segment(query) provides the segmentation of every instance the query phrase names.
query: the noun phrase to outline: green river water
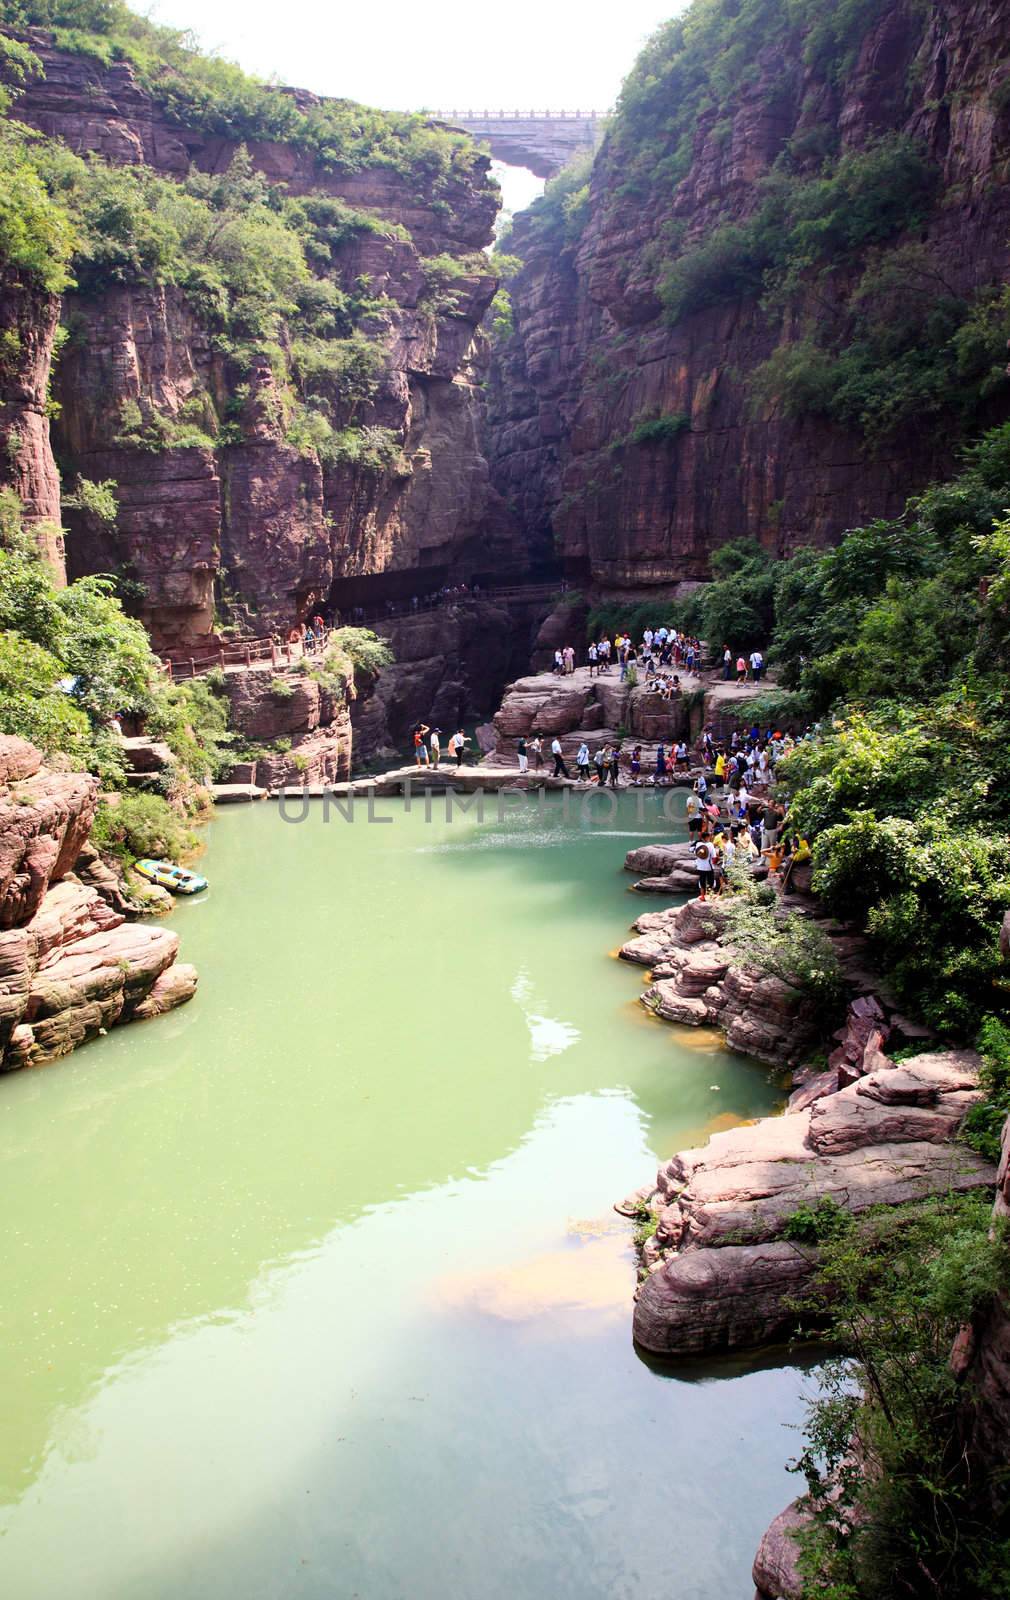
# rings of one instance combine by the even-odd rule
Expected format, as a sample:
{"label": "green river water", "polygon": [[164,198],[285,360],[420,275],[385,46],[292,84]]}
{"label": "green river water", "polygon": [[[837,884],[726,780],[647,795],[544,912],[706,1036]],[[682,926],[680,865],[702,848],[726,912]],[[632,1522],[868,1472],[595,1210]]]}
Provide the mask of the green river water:
{"label": "green river water", "polygon": [[3,1209],[0,1590],[7,1600],[598,1600],[748,1600],[750,1561],[761,1530],[797,1489],[784,1469],[811,1380],[796,1368],[743,1364],[656,1370],[633,1350],[630,1228],[610,1206],[705,1129],[770,1110],[779,1094],[764,1069],[647,1017],[636,1002],[642,973],[610,957],[642,905],[619,866],[637,836],[670,836],[652,795],[597,828],[554,805],[480,823],[382,802],[389,824],[325,820],[317,803],[301,825],[284,824],[274,803],[221,812],[201,865],[213,887],[173,919],[202,982],[195,1002],[166,1019],[117,1031],[64,1062],[0,1080]]}

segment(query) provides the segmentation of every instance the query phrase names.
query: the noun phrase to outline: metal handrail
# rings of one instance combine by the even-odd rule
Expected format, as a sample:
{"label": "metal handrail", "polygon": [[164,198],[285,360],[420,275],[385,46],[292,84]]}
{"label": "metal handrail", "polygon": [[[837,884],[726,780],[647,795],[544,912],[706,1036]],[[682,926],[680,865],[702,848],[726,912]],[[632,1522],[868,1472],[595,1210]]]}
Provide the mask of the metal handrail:
{"label": "metal handrail", "polygon": [[[217,644],[198,651],[187,652],[183,647],[162,651],[161,660],[169,677],[178,682],[206,674],[218,668],[245,667],[267,661],[278,668],[305,654],[301,642],[283,641],[277,643],[269,635],[257,638]],[[464,600],[548,599],[567,588],[565,579],[552,583],[506,586],[482,589],[477,593],[434,595],[407,601],[392,602],[381,608],[348,608],[345,617],[347,625],[383,622],[439,610]]]}

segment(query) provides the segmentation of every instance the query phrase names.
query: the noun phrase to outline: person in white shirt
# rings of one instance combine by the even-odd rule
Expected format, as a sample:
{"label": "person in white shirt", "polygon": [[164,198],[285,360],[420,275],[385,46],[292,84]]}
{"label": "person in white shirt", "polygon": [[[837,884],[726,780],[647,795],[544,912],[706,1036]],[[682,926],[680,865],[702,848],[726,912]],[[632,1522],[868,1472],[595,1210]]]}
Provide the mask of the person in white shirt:
{"label": "person in white shirt", "polygon": [[562,747],[559,738],[555,735],[551,745],[551,752],[554,758],[554,777],[562,776],[568,779],[570,775],[563,758]]}
{"label": "person in white shirt", "polygon": [[436,728],[431,731],[429,742],[430,748],[432,765],[436,768],[439,766],[440,756],[440,730]]}

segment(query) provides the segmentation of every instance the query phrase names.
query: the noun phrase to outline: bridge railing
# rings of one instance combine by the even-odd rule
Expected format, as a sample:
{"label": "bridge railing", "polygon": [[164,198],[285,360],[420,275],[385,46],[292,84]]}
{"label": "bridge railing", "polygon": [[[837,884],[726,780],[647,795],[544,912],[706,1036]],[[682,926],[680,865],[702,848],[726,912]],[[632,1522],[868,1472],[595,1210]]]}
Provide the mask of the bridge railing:
{"label": "bridge railing", "polygon": [[601,114],[594,110],[519,110],[492,109],[476,110],[438,110],[427,113],[432,119],[446,121],[497,121],[501,120],[516,121],[579,120],[596,121]]}

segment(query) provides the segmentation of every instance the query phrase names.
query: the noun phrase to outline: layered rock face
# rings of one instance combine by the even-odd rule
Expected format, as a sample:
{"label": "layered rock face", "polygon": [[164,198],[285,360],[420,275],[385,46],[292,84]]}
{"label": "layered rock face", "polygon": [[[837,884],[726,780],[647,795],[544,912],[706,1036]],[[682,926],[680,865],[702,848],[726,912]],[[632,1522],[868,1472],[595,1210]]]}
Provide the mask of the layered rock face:
{"label": "layered rock face", "polygon": [[949,1142],[977,1096],[977,1062],[969,1051],[913,1056],[897,1066],[890,1062],[802,1111],[714,1135],[704,1148],[679,1153],[661,1168],[648,1202],[659,1219],[656,1233],[645,1249],[650,1269],[635,1305],[635,1337],[646,1350],[681,1355],[762,1343],[786,1334],[796,1323],[795,1303],[816,1270],[816,1250],[782,1237],[788,1220],[800,1209],[829,1199],[854,1214],[880,1204],[897,1205],[933,1194],[989,1187],[996,1177],[991,1165],[969,1148]]}
{"label": "layered rock face", "polygon": [[65,553],[60,528],[60,482],[52,452],[47,404],[54,338],[59,314],[59,301],[25,276],[10,270],[0,272],[0,457],[7,465],[1,476],[14,489],[23,505],[25,524],[36,529],[41,549],[59,582],[65,577]]}
{"label": "layered rock face", "polygon": [[[847,527],[900,512],[909,491],[950,467],[949,441],[909,427],[871,451],[857,435],[806,414],[790,416],[749,396],[748,375],[774,351],[781,329],[746,292],[687,314],[672,328],[662,318],[658,287],[673,239],[684,249],[756,211],[762,179],[787,146],[838,131],[841,152],[861,149],[890,131],[910,136],[936,167],[941,198],[920,231],[888,241],[883,254],[914,242],[953,296],[1005,280],[1010,262],[1010,114],[994,88],[1004,55],[1005,15],[985,0],[948,0],[926,9],[905,2],[885,7],[863,38],[854,61],[836,76],[812,65],[802,37],[757,53],[745,84],[723,104],[700,114],[682,181],[656,182],[645,199],[630,186],[612,141],[604,145],[591,178],[587,222],[578,243],[537,242],[527,222],[518,218],[515,243],[526,264],[512,286],[517,331],[496,364],[493,388],[492,467],[495,484],[546,549],[555,540],[571,570],[585,574],[598,591],[618,593],[706,578],[711,549],[730,539],[752,535],[776,553],[833,542]],[[844,264],[795,315],[796,329],[835,316],[852,283]],[[637,419],[676,418],[682,431],[633,442]],[[655,160],[681,169],[685,156],[673,139]]]}
{"label": "layered rock face", "polygon": [[43,767],[38,751],[21,739],[0,737],[0,1072],[43,1063],[65,1054],[119,1022],[155,1016],[191,998],[197,984],[194,968],[176,964],[179,937],[169,930],[128,923],[114,899],[72,872],[83,851],[97,802],[97,781],[88,775],[51,772]]}
{"label": "layered rock face", "polygon": [[[396,464],[379,469],[338,460],[323,467],[314,450],[286,443],[286,420],[270,364],[264,357],[239,374],[179,289],[120,285],[66,296],[62,318],[73,331],[55,381],[62,410],[54,444],[63,471],[115,482],[121,509],[111,534],[83,512],[72,513],[72,572],[119,570],[143,587],[142,614],[157,646],[193,645],[212,633],[216,605],[249,633],[284,627],[328,599],[335,580],[384,577],[421,592],[465,576],[523,567],[524,547],[492,489],[482,449],[484,340],[477,330],[497,284],[491,273],[464,264],[435,303],[422,261],[472,255],[489,243],[497,200],[479,160],[469,177],[449,176],[425,193],[417,180],[381,166],[339,175],[323,168],[308,150],[253,140],[248,155],[262,173],[294,194],[332,197],[410,230],[410,237],[351,229],[318,272],[348,295],[365,283],[377,309],[366,331],[386,349],[377,391],[358,421],[390,432],[402,447]],[[193,167],[211,173],[226,171],[238,148],[235,141],[174,123],[140,86],[127,63],[110,66],[56,49],[48,35],[29,36],[46,69],[17,102],[16,116],[75,151],[181,178]],[[58,516],[58,490],[39,407],[57,311],[56,302],[30,311],[36,346],[25,354],[22,486],[39,514]],[[137,405],[172,425],[193,419],[206,396],[221,414],[240,386],[244,399],[227,443],[210,448],[143,449],[125,442],[124,409]],[[0,318],[18,317],[17,284],[0,293]]]}

